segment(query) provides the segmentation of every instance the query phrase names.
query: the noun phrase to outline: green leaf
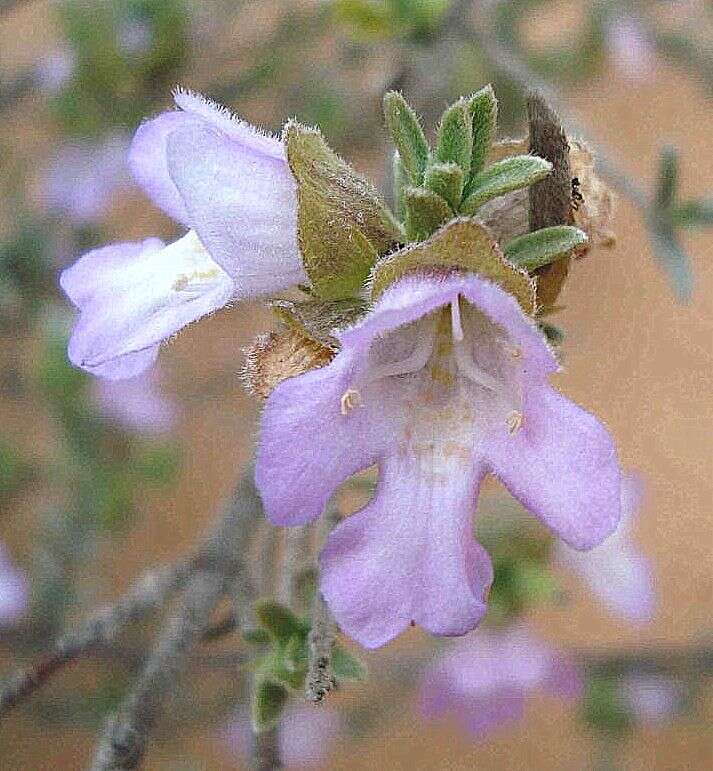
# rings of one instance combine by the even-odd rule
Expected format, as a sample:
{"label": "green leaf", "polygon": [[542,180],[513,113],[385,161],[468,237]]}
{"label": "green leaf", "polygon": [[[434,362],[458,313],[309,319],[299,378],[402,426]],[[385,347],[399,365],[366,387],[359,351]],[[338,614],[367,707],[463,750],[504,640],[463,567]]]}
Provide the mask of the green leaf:
{"label": "green leaf", "polygon": [[657,217],[654,212],[648,218],[649,233],[655,257],[666,273],[679,301],[684,303],[690,300],[693,290],[693,277],[688,256],[680,244],[673,228],[668,219],[662,216]]}
{"label": "green leaf", "polygon": [[298,210],[298,237],[306,271],[317,295],[324,299],[338,299],[357,294],[379,254],[386,252],[403,239],[401,228],[380,198],[377,191],[329,148],[318,131],[290,122],[285,127],[284,136],[289,164],[297,184]]}
{"label": "green leaf", "polygon": [[601,734],[613,737],[621,737],[631,730],[633,723],[632,715],[622,701],[619,678],[614,675],[594,674],[587,679],[582,705],[582,718],[591,727]]}
{"label": "green leaf", "polygon": [[473,142],[473,131],[471,114],[466,99],[460,99],[452,105],[443,113],[437,134],[437,142],[435,157],[440,163],[454,163],[462,169],[464,176],[470,174]]}
{"label": "green leaf", "polygon": [[424,186],[444,199],[454,211],[458,209],[463,188],[464,176],[462,169],[455,163],[435,163],[429,165],[426,171],[424,182]]}
{"label": "green leaf", "polygon": [[422,184],[429,153],[429,147],[417,116],[399,92],[392,91],[385,94],[383,102],[385,121],[411,183],[417,186]]}
{"label": "green leaf", "polygon": [[568,255],[571,251],[587,242],[588,238],[584,232],[575,227],[562,225],[549,227],[525,234],[508,242],[503,249],[505,255],[510,262],[530,272],[538,268],[551,263]]}
{"label": "green leaf", "polygon": [[683,202],[675,207],[671,212],[671,220],[673,225],[677,227],[702,227],[713,226],[713,198],[702,198]]}
{"label": "green leaf", "polygon": [[276,726],[280,719],[284,707],[289,697],[289,692],[285,686],[267,677],[261,677],[256,684],[252,705],[252,720],[254,729],[258,732],[264,732]]}
{"label": "green leaf", "polygon": [[336,645],[333,649],[331,662],[333,674],[338,681],[361,681],[366,679],[367,673],[366,669],[363,663],[340,645]]}
{"label": "green leaf", "polygon": [[482,170],[491,145],[495,137],[497,121],[497,100],[491,84],[472,95],[468,101],[469,108],[472,118],[472,127],[473,141],[470,176],[474,176]]}
{"label": "green leaf", "polygon": [[435,193],[424,188],[406,187],[405,196],[407,214],[406,221],[406,229],[409,239],[413,241],[421,241],[428,237],[444,223],[453,217],[452,210],[446,201]]}
{"label": "green leaf", "polygon": [[671,209],[676,199],[678,188],[679,164],[678,152],[675,148],[668,146],[661,150],[659,165],[659,174],[657,182],[654,204],[654,208],[659,211]]}
{"label": "green leaf", "polygon": [[285,606],[271,600],[260,600],[254,606],[255,615],[259,623],[275,640],[286,643],[293,635],[302,633],[305,629],[305,624],[295,613]]}
{"label": "green leaf", "polygon": [[268,633],[263,628],[256,628],[254,629],[247,629],[242,632],[242,638],[247,642],[253,644],[263,645],[267,643],[272,639]]}
{"label": "green leaf", "polygon": [[404,192],[405,187],[408,185],[408,177],[402,160],[396,151],[393,158],[393,186],[394,206],[395,214],[400,221],[404,221],[406,214]]}
{"label": "green leaf", "polygon": [[545,336],[550,345],[556,347],[560,346],[564,341],[565,337],[565,333],[560,327],[548,322],[539,322],[538,326],[540,330]]}
{"label": "green leaf", "polygon": [[474,214],[481,205],[490,200],[512,191],[526,187],[544,178],[550,171],[552,167],[549,162],[539,157],[527,155],[521,155],[507,158],[492,165],[472,178],[470,188],[470,193],[462,205],[461,210],[464,214]]}
{"label": "green leaf", "polygon": [[497,284],[516,298],[525,313],[532,316],[535,308],[534,281],[522,270],[514,266],[505,259],[498,245],[484,226],[472,219],[460,218],[450,222],[426,241],[410,245],[381,259],[374,269],[371,280],[371,299],[377,299],[386,288],[409,273],[433,270],[453,269],[476,273],[480,276]]}

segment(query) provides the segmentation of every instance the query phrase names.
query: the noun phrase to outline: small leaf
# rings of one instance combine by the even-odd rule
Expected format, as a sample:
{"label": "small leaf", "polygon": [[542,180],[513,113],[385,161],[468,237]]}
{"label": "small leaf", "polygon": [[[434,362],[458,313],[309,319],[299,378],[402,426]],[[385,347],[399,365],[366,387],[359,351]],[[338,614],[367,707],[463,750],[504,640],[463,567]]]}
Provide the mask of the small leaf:
{"label": "small leaf", "polygon": [[504,290],[514,296],[527,315],[533,315],[535,307],[534,281],[523,271],[506,260],[499,247],[485,227],[472,219],[460,218],[452,221],[438,231],[426,241],[405,247],[382,258],[375,267],[371,279],[371,299],[377,299],[387,287],[411,272],[438,269],[455,269],[474,273],[501,286]]}
{"label": "small leaf", "polygon": [[677,227],[702,227],[713,226],[713,199],[709,198],[703,198],[684,202],[675,207],[671,212],[671,220],[673,225]]}
{"label": "small leaf", "polygon": [[531,155],[522,155],[504,159],[492,165],[472,178],[470,189],[470,193],[462,205],[461,210],[464,214],[474,214],[480,206],[487,201],[512,191],[526,187],[544,178],[551,171],[551,164],[545,160]]}
{"label": "small leaf", "polygon": [[400,93],[392,91],[385,94],[383,102],[385,121],[409,178],[414,185],[422,184],[429,153],[429,147],[417,116]]}
{"label": "small leaf", "polygon": [[336,645],[333,650],[331,662],[333,674],[338,681],[361,681],[366,679],[367,672],[365,667],[361,661],[340,645]]}
{"label": "small leaf", "polygon": [[551,346],[558,347],[564,342],[565,334],[561,328],[548,322],[539,322],[538,326],[540,330],[545,336],[548,342]]}
{"label": "small leaf", "polygon": [[413,241],[420,241],[428,237],[441,225],[452,217],[453,213],[447,202],[437,194],[424,188],[406,187],[405,196],[407,213],[406,222],[406,229],[409,239]]}
{"label": "small leaf", "polygon": [[252,706],[252,723],[256,732],[264,732],[276,726],[280,719],[284,707],[289,697],[289,692],[285,686],[267,677],[262,677],[256,684]]}
{"label": "small leaf", "polygon": [[275,639],[282,642],[286,642],[294,635],[304,632],[305,628],[304,622],[288,608],[272,600],[263,600],[256,603],[254,609],[256,618],[261,626]]}
{"label": "small leaf", "polygon": [[247,629],[242,632],[242,637],[247,643],[263,645],[271,641],[271,636],[263,629],[259,628]]}
{"label": "small leaf", "polygon": [[285,126],[284,137],[290,167],[297,183],[298,207],[298,237],[305,268],[317,295],[325,299],[337,299],[357,294],[378,255],[387,251],[403,239],[401,229],[373,187],[335,154],[327,145],[318,131],[290,122]]}
{"label": "small leaf", "polygon": [[466,99],[460,99],[444,111],[438,130],[435,158],[442,163],[456,163],[462,170],[464,175],[470,175],[473,140],[473,131],[471,114]]}
{"label": "small leaf", "polygon": [[677,196],[678,186],[678,175],[679,161],[677,149],[667,146],[661,150],[659,165],[659,174],[656,189],[654,208],[659,211],[671,209]]}
{"label": "small leaf", "polygon": [[655,257],[666,273],[679,301],[684,303],[690,300],[693,290],[693,277],[688,256],[679,243],[673,228],[665,218],[650,214],[649,219],[649,232]]}
{"label": "small leaf", "polygon": [[570,226],[561,225],[541,229],[521,236],[510,241],[505,245],[503,250],[508,260],[514,264],[530,272],[538,268],[551,263],[566,256],[574,249],[586,243],[588,239],[585,233],[577,228]]}
{"label": "small leaf", "polygon": [[472,119],[472,127],[473,141],[470,176],[474,176],[482,170],[487,156],[495,136],[497,121],[497,101],[492,86],[488,85],[471,96],[468,103]]}
{"label": "small leaf", "polygon": [[405,205],[404,190],[408,183],[408,176],[403,163],[397,151],[395,151],[393,159],[393,186],[394,210],[397,218],[402,222],[405,218],[406,212]]}
{"label": "small leaf", "polygon": [[458,210],[463,189],[464,175],[462,169],[456,163],[435,163],[429,165],[426,171],[424,182],[424,186],[444,199],[454,211]]}

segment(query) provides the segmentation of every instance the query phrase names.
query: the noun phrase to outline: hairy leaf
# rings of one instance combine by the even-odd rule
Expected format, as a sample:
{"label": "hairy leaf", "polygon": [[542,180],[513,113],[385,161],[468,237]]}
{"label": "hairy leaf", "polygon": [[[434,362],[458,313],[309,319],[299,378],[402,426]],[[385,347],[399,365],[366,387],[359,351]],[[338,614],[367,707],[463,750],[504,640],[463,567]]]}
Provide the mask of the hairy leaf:
{"label": "hairy leaf", "polygon": [[487,201],[512,191],[529,186],[544,178],[551,169],[551,164],[546,160],[530,155],[522,155],[504,159],[492,165],[472,178],[469,195],[463,203],[461,210],[464,214],[474,214],[480,206]]}
{"label": "hairy leaf", "polygon": [[524,235],[514,239],[505,244],[503,250],[507,259],[515,265],[531,272],[538,268],[551,263],[569,254],[574,250],[587,242],[587,237],[584,232],[572,226],[561,225],[541,229]]}
{"label": "hairy leaf", "polygon": [[383,107],[386,124],[412,184],[417,185],[422,184],[429,153],[429,147],[417,116],[399,92],[391,91],[384,95]]}

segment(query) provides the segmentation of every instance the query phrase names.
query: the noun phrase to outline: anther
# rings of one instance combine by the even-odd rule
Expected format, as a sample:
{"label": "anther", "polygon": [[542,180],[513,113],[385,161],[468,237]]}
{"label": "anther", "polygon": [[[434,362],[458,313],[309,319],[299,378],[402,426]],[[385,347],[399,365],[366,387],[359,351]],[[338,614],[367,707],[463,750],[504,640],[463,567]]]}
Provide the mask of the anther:
{"label": "anther", "polygon": [[345,391],[340,400],[340,411],[342,415],[347,415],[349,411],[362,404],[362,400],[360,392],[358,390],[349,388]]}
{"label": "anther", "polygon": [[518,359],[522,358],[522,349],[516,346],[509,349],[510,354],[514,359]]}
{"label": "anther", "polygon": [[511,411],[506,418],[506,424],[509,432],[512,436],[519,430],[522,424],[523,420],[523,416],[521,412],[517,411]]}

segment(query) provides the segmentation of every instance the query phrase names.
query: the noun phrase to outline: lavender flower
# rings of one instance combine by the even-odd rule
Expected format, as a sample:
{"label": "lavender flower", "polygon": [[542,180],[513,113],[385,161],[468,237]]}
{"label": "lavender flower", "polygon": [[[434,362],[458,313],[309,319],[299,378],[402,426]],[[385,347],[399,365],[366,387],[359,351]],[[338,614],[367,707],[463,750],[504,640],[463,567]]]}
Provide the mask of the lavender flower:
{"label": "lavender flower", "polygon": [[378,462],[381,475],[374,500],[333,530],[321,555],[321,589],[341,628],[366,647],[380,647],[414,621],[435,635],[463,635],[481,620],[493,574],[489,557],[471,535],[479,484],[488,471],[496,475],[517,499],[572,547],[585,550],[598,544],[615,529],[620,518],[620,471],[610,436],[595,418],[558,394],[546,380],[559,367],[544,339],[510,294],[473,274],[443,276],[410,275],[389,287],[365,319],[337,334],[342,349],[328,366],[281,382],[266,401],[255,473],[269,519],[280,525],[300,525],[317,517],[338,485],[352,474]]}
{"label": "lavender flower", "polygon": [[165,112],[137,129],[128,159],[134,177],[155,204],[189,229],[186,235],[168,246],[154,237],[137,242],[114,244],[89,252],[61,274],[61,286],[81,313],[68,346],[71,362],[95,374],[112,379],[132,377],[150,366],[156,358],[160,343],[191,322],[228,304],[232,300],[275,291],[305,280],[297,244],[295,184],[287,165],[283,144],[233,117],[225,110],[193,93],[179,92],[174,95],[180,110]]}
{"label": "lavender flower", "polygon": [[91,386],[91,397],[102,414],[110,420],[127,430],[150,434],[160,434],[169,432],[174,427],[177,411],[176,404],[161,391],[158,370],[153,370],[129,379],[119,380],[95,379]]}
{"label": "lavender flower", "polygon": [[15,623],[23,616],[27,609],[29,594],[29,589],[26,575],[13,564],[5,547],[0,542],[0,626],[7,626]]}
{"label": "lavender flower", "polygon": [[39,90],[46,94],[56,94],[67,84],[73,75],[76,65],[76,55],[70,46],[63,44],[46,53],[42,60],[38,63],[35,69],[35,79]]}
{"label": "lavender flower", "polygon": [[537,691],[572,699],[580,695],[582,688],[580,677],[573,663],[519,625],[508,630],[496,632],[479,632],[461,639],[446,651],[424,674],[420,697],[422,715],[429,720],[453,715],[468,733],[480,737],[492,730],[514,722],[522,718],[527,697]]}
{"label": "lavender flower", "polygon": [[75,225],[93,224],[103,216],[117,194],[128,188],[130,183],[126,158],[129,142],[128,137],[122,134],[112,134],[99,141],[89,140],[77,140],[62,146],[50,161],[41,178],[39,194],[40,202],[47,211],[69,218]]}
{"label": "lavender flower", "polygon": [[646,558],[631,540],[631,526],[642,499],[643,486],[641,480],[633,475],[627,475],[622,478],[621,501],[622,519],[616,531],[599,546],[586,553],[577,552],[562,544],[558,544],[557,555],[559,562],[578,573],[604,604],[623,617],[633,621],[649,621],[653,615],[655,600],[651,568]]}
{"label": "lavender flower", "polygon": [[640,723],[646,723],[653,724],[665,722],[681,710],[683,703],[683,696],[681,687],[670,677],[664,675],[644,674],[636,673],[626,676],[623,680],[621,686],[621,695],[624,702],[633,716]]}
{"label": "lavender flower", "polygon": [[[283,712],[279,728],[279,750],[281,759],[286,766],[306,767],[320,765],[328,756],[331,746],[339,735],[340,723],[338,713],[328,708],[321,707],[289,705]],[[225,732],[225,738],[234,753],[247,757],[252,740],[248,711],[240,711],[229,724]]]}
{"label": "lavender flower", "polygon": [[614,18],[607,27],[606,40],[612,60],[622,76],[633,82],[642,82],[651,76],[654,68],[655,52],[651,41],[640,21],[630,14],[620,17]]}

